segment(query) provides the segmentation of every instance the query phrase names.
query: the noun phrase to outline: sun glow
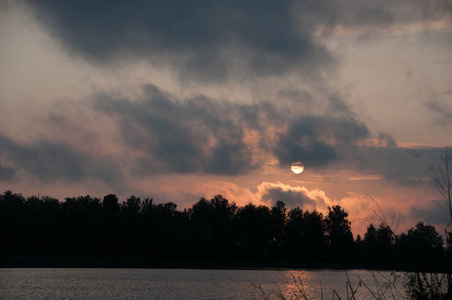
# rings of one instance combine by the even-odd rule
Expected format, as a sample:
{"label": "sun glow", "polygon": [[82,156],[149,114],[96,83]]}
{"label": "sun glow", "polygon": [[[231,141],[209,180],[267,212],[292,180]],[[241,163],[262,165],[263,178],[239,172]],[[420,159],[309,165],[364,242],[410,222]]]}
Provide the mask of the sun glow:
{"label": "sun glow", "polygon": [[304,168],[303,164],[300,162],[296,162],[292,164],[291,167],[292,172],[296,174],[299,174],[303,172]]}

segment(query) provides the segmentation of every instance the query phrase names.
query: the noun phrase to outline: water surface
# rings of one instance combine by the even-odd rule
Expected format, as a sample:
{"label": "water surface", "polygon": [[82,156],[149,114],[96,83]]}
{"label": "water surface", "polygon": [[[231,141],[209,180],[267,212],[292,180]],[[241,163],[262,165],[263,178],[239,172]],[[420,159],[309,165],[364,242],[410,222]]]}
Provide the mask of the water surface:
{"label": "water surface", "polygon": [[[392,278],[390,272],[372,272],[361,270],[341,271],[319,270],[292,271],[284,270],[223,270],[177,269],[36,269],[0,269],[0,299],[262,299],[262,290],[272,299],[280,292],[284,293],[289,299],[292,292],[297,289],[293,279],[301,280],[307,294],[311,299],[320,299],[323,292],[323,299],[332,299],[333,289],[344,299],[347,295],[346,290],[347,274],[353,288],[358,287],[359,299],[372,299],[368,288],[374,291],[386,284],[388,279]],[[390,291],[387,291],[388,299],[392,299]],[[359,285],[360,279],[368,286]],[[400,292],[403,292],[400,284]]]}

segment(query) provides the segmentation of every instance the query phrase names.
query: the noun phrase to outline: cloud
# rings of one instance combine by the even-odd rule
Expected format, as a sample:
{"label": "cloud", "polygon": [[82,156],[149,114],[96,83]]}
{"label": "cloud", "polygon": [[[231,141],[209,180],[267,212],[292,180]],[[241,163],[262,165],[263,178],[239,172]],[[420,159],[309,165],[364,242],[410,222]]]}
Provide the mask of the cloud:
{"label": "cloud", "polygon": [[110,64],[122,59],[146,59],[156,64],[170,64],[186,77],[195,76],[204,80],[225,79],[232,70],[237,69],[249,75],[265,76],[285,73],[294,70],[301,71],[310,76],[316,73],[318,69],[335,61],[325,47],[315,42],[311,34],[312,28],[299,29],[299,24],[290,1],[273,1],[265,0],[258,3],[239,1],[136,1],[132,2],[114,1],[92,3],[88,1],[65,2],[55,1],[26,1],[35,13],[38,21],[69,50],[97,63]]}
{"label": "cloud", "polygon": [[58,181],[69,182],[79,182],[87,180],[98,180],[112,186],[119,188],[123,179],[120,167],[112,160],[107,157],[100,157],[93,153],[86,153],[61,143],[44,140],[40,140],[30,145],[19,143],[5,136],[0,136],[0,159],[10,162],[11,167],[4,168],[0,169],[4,179],[9,179],[13,173],[22,170],[32,175],[40,181],[46,183]]}
{"label": "cloud", "polygon": [[352,118],[340,118],[325,116],[306,116],[289,124],[289,129],[279,137],[279,142],[275,145],[274,152],[279,161],[284,164],[289,164],[295,161],[302,161],[308,167],[315,167],[325,165],[340,158],[339,153],[336,148],[336,144],[353,143],[370,135],[366,125]]}
{"label": "cloud", "polygon": [[314,210],[312,209],[324,210],[331,202],[324,192],[318,189],[313,190],[309,190],[305,187],[296,186],[296,187],[280,183],[263,182],[257,187],[258,191],[257,194],[261,201],[270,205],[274,205],[278,201],[282,201],[290,208],[300,207],[304,209]]}
{"label": "cloud", "polygon": [[246,122],[237,106],[229,103],[219,103],[202,96],[180,100],[152,85],[148,85],[144,89],[142,99],[138,101],[131,101],[127,99],[119,99],[107,94],[98,95],[94,102],[95,109],[106,114],[115,120],[125,147],[137,150],[138,154],[135,162],[134,171],[142,174],[151,174],[156,172],[189,173],[194,173],[198,172],[210,174],[231,175],[248,172],[256,167],[253,163],[251,150],[244,139],[244,123]]}
{"label": "cloud", "polygon": [[338,149],[341,145],[354,143],[369,136],[368,128],[361,122],[350,116],[339,117],[350,114],[345,105],[340,105],[341,109],[334,115],[315,116],[307,114],[293,114],[290,108],[282,108],[268,102],[249,104],[238,104],[226,101],[217,101],[204,96],[190,97],[181,99],[152,85],[147,85],[138,99],[121,98],[116,95],[104,93],[96,96],[94,102],[95,109],[111,118],[118,128],[124,147],[134,149],[136,154],[134,173],[139,174],[166,173],[198,173],[224,175],[245,174],[258,169],[263,162],[258,153],[267,157],[274,154],[281,164],[289,164],[301,160],[308,167],[322,166],[341,159]]}
{"label": "cloud", "polygon": [[269,161],[274,161],[277,168],[289,165],[295,161],[302,161],[306,168],[319,172],[328,168],[332,170],[343,169],[373,174],[387,181],[411,185],[426,184],[428,173],[442,149],[410,149],[398,147],[391,135],[381,133],[376,144],[367,143],[372,137],[366,125],[353,114],[337,95],[330,96],[327,106],[333,108],[326,114],[298,113],[292,107],[266,102],[243,104],[217,100],[202,95],[185,97],[178,97],[153,85],[145,85],[140,96],[126,97],[113,92],[106,92],[92,96],[81,110],[70,101],[62,102],[48,113],[48,119],[39,121],[40,128],[31,143],[20,143],[3,135],[0,152],[2,181],[10,179],[21,171],[30,173],[43,182],[97,180],[113,186],[118,182],[129,183],[135,180],[166,174],[187,174],[231,176],[250,174],[259,174]]}
{"label": "cloud", "polygon": [[5,143],[2,148],[5,159],[14,161],[13,170],[24,170],[47,182],[62,179],[78,181],[88,178],[95,178],[108,183],[123,177],[127,180],[165,174],[193,174],[234,175],[247,174],[259,170],[261,166],[276,157],[280,164],[293,163],[292,159],[299,161],[299,155],[307,166],[325,165],[331,160],[338,160],[338,145],[355,141],[366,134],[367,128],[351,116],[347,107],[342,104],[334,115],[313,116],[306,112],[300,114],[294,111],[294,106],[267,102],[244,104],[214,99],[201,95],[196,96],[178,97],[153,85],[144,85],[139,96],[126,96],[110,91],[96,94],[82,101],[61,100],[47,114],[47,119],[37,118],[31,142],[25,144],[2,136]]}
{"label": "cloud", "polygon": [[300,114],[293,113],[291,107],[283,107],[267,102],[260,102],[252,104],[241,104],[230,101],[219,101],[201,95],[192,97],[179,98],[152,85],[146,85],[138,98],[125,98],[113,93],[105,93],[94,96],[92,103],[97,115],[92,117],[113,125],[112,131],[119,136],[115,141],[124,154],[118,153],[120,161],[127,161],[130,176],[141,177],[171,173],[180,174],[240,175],[258,171],[268,159],[274,157],[282,167],[296,161],[302,161],[307,168],[327,167],[348,169],[380,175],[383,179],[411,185],[425,182],[429,169],[442,149],[411,149],[398,147],[393,137],[385,133],[379,133],[376,144],[368,144],[372,137],[366,125],[355,117],[338,96],[330,96],[330,107],[337,107],[336,112],[324,115]]}
{"label": "cloud", "polygon": [[393,136],[387,133],[381,132],[380,131],[378,138],[378,146],[389,147],[395,147],[397,144]]}
{"label": "cloud", "polygon": [[447,103],[440,101],[440,99],[436,98],[432,100],[425,103],[425,106],[432,112],[436,115],[440,117],[440,121],[443,122],[451,122],[452,120],[452,107],[448,106]]}
{"label": "cloud", "polygon": [[428,2],[420,0],[406,2],[385,0],[376,2],[354,0],[350,1],[316,1],[314,5],[311,1],[302,2],[310,8],[313,18],[317,19],[319,25],[317,34],[324,35],[328,35],[332,34],[346,36],[357,36],[361,38],[368,39],[381,33],[386,33],[411,32],[414,30],[419,30],[437,27],[439,22],[450,22],[450,16],[452,13],[452,6],[448,0],[441,0],[433,2]]}
{"label": "cloud", "polygon": [[367,171],[379,174],[389,182],[395,182],[399,184],[412,185],[423,185],[429,182],[429,173],[433,170],[435,161],[444,150],[443,148],[421,148],[415,149],[396,147],[392,146],[386,147],[377,147],[361,145],[357,146],[353,145],[350,147],[345,147],[340,149],[342,160],[338,163],[343,167],[356,170]]}
{"label": "cloud", "polygon": [[0,165],[0,181],[6,181],[12,179],[15,173],[14,169],[10,167]]}
{"label": "cloud", "polygon": [[442,232],[450,223],[450,214],[443,201],[432,201],[426,205],[419,204],[416,206],[411,207],[409,211],[411,215],[416,217],[417,221],[421,220],[430,224],[438,226]]}
{"label": "cloud", "polygon": [[452,6],[448,0],[396,2],[387,0],[375,2],[361,1],[278,1],[264,0],[257,3],[237,0],[201,1],[100,1],[29,1],[24,0],[34,12],[38,21],[69,50],[97,64],[113,65],[119,60],[148,60],[157,65],[171,66],[186,79],[195,77],[206,81],[230,79],[237,75],[242,80],[250,76],[267,76],[280,75],[292,72],[319,79],[325,71],[330,72],[337,59],[321,42],[317,37],[340,31],[357,32],[367,37],[381,29],[415,25],[421,22],[441,20],[451,15]]}

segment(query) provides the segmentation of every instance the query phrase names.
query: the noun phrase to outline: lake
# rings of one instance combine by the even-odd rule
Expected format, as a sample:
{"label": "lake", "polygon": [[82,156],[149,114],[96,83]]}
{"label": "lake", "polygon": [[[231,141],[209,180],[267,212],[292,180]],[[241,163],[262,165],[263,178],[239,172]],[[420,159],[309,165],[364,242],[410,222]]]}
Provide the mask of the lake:
{"label": "lake", "polygon": [[[333,288],[343,299],[347,298],[346,288],[347,274],[353,287],[357,288],[361,278],[364,283],[358,289],[358,299],[372,299],[368,288],[376,292],[378,286],[383,287],[392,277],[391,272],[372,272],[364,270],[351,270],[347,271],[325,270],[224,270],[198,269],[50,269],[34,268],[32,269],[0,269],[0,299],[263,299],[261,289],[272,299],[276,299],[277,292],[281,292],[290,298],[290,293],[296,289],[294,279],[301,280],[310,299],[320,299],[323,291],[323,299],[332,299]],[[403,296],[402,278],[399,278],[398,290]],[[389,289],[386,294],[389,300],[393,298]],[[403,277],[403,273],[398,274]]]}

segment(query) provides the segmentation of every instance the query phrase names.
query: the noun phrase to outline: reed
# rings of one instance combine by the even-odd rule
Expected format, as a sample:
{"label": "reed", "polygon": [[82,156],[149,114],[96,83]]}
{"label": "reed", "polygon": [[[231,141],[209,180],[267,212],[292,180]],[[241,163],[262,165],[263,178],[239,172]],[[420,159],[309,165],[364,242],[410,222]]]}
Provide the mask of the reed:
{"label": "reed", "polygon": [[269,300],[279,299],[280,300],[296,300],[301,299],[308,300],[312,299],[353,300],[365,299],[382,300],[443,300],[452,299],[452,295],[450,292],[451,281],[450,280],[451,276],[447,274],[429,273],[417,272],[405,273],[403,277],[393,271],[389,276],[385,276],[379,272],[371,272],[373,282],[366,282],[357,276],[358,282],[354,286],[345,271],[347,280],[345,283],[345,291],[340,292],[333,289],[326,295],[320,283],[320,293],[317,294],[309,293],[303,281],[301,276],[292,275],[292,278],[287,278],[287,283],[283,285],[274,283],[274,290],[264,289],[261,284],[254,285],[260,299]]}

